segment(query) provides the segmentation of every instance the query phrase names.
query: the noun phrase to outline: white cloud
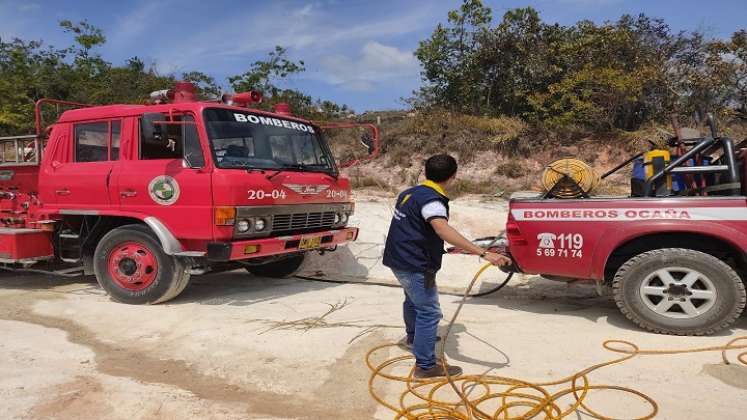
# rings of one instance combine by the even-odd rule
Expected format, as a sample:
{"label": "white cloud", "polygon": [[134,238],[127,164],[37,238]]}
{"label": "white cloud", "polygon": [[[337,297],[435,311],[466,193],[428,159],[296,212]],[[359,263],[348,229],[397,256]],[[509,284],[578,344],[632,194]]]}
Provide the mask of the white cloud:
{"label": "white cloud", "polygon": [[203,66],[207,62],[223,62],[228,57],[243,58],[265,53],[280,45],[292,51],[291,56],[295,57],[304,56],[308,64],[312,63],[315,57],[321,56],[332,50],[340,50],[342,46],[354,46],[370,40],[408,34],[432,23],[431,11],[421,7],[413,8],[408,12],[384,16],[373,21],[364,16],[351,20],[346,18],[343,23],[330,20],[335,16],[316,3],[294,10],[276,6],[259,9],[249,9],[252,13],[240,13],[229,19],[202,27],[192,35],[179,40],[178,44],[162,45],[158,54],[159,70],[172,69]]}
{"label": "white cloud", "polygon": [[129,47],[136,38],[152,33],[153,30],[158,28],[158,22],[164,19],[163,13],[161,11],[165,6],[169,6],[164,2],[150,1],[146,1],[132,7],[130,12],[119,19],[115,30],[110,31],[112,35],[108,37],[109,43],[117,47],[124,46]]}
{"label": "white cloud", "polygon": [[296,16],[306,17],[311,15],[314,7],[314,3],[310,3],[301,9],[294,12]]}
{"label": "white cloud", "polygon": [[359,91],[365,91],[372,90],[384,82],[403,77],[410,78],[418,72],[418,63],[411,51],[403,51],[393,46],[389,46],[373,41],[369,41],[361,49],[359,55],[355,58],[340,54],[324,56],[320,60],[321,73],[315,75],[315,77],[328,83],[339,86],[348,90]]}
{"label": "white cloud", "polygon": [[18,11],[23,12],[34,12],[41,9],[41,6],[37,3],[27,3],[20,5],[17,7]]}

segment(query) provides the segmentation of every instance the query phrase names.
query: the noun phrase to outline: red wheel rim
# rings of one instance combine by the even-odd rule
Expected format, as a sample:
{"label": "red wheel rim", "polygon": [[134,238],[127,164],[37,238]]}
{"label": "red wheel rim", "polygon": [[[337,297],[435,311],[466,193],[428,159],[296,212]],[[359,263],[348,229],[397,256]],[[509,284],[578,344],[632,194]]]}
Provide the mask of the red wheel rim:
{"label": "red wheel rim", "polygon": [[158,272],[158,265],[156,257],[149,248],[142,244],[137,242],[125,242],[117,245],[110,253],[108,260],[108,269],[112,278],[117,285],[125,289],[133,291],[139,291],[144,289],[151,285],[156,279]]}

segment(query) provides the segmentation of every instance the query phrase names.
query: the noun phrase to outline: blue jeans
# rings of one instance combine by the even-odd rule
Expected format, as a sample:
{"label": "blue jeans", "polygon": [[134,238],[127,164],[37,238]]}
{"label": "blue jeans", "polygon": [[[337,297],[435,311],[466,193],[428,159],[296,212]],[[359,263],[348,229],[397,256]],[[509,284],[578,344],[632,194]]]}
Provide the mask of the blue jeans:
{"label": "blue jeans", "polygon": [[413,342],[413,353],[416,359],[416,366],[425,369],[431,369],[436,363],[435,347],[439,322],[443,317],[439,303],[437,287],[435,285],[429,289],[425,289],[425,275],[421,272],[411,272],[392,270],[405,292],[405,300],[403,304],[403,313],[408,341]]}

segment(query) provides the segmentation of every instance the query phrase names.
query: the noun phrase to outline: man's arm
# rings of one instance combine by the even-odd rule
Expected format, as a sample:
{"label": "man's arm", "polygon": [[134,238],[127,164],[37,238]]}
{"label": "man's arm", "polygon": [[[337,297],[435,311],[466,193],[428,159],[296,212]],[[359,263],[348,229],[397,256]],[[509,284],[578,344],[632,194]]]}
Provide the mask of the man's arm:
{"label": "man's arm", "polygon": [[474,244],[449,225],[447,220],[443,218],[433,218],[429,222],[439,237],[450,244],[476,255],[486,254],[482,257],[494,265],[502,266],[511,264],[510,258],[496,253],[485,253],[484,249]]}

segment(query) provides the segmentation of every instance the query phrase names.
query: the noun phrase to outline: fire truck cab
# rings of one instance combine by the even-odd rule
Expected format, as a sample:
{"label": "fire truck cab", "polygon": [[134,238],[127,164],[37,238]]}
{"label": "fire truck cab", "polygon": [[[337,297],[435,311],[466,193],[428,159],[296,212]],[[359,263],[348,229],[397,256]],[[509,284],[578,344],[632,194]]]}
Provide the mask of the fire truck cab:
{"label": "fire truck cab", "polygon": [[117,301],[134,304],[160,303],[178,296],[188,284],[190,275],[221,267],[243,266],[254,274],[276,277],[289,276],[299,268],[307,252],[329,250],[357,238],[358,229],[346,226],[354,210],[348,180],[341,176],[319,124],[292,116],[287,106],[279,104],[272,113],[248,107],[262,99],[256,91],[224,96],[221,101],[201,102],[194,99],[194,87],[188,83],[178,83],[174,90],[153,93],[154,104],[94,106],[65,111],[47,131],[47,137],[41,135],[1,138],[0,195],[0,263],[15,267],[46,261],[79,265],[85,273],[95,275],[100,285]]}

